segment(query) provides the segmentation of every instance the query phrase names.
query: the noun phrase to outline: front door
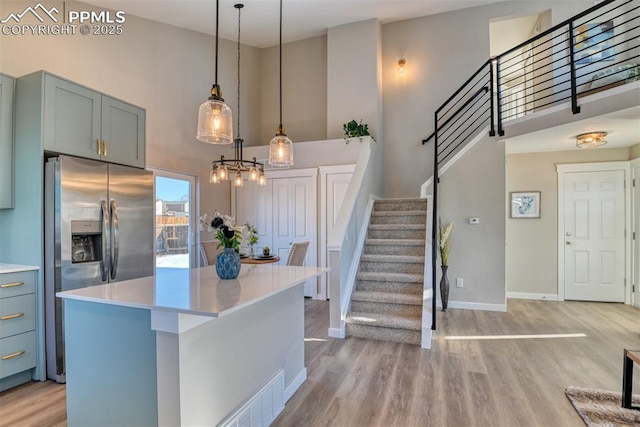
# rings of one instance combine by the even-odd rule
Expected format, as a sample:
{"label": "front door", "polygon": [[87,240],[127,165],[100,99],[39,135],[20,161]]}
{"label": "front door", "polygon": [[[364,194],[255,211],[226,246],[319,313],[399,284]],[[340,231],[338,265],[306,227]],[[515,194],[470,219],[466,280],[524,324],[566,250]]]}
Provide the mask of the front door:
{"label": "front door", "polygon": [[613,302],[625,302],[625,194],[624,185],[625,173],[621,170],[616,171],[576,172],[566,173],[564,181],[564,224],[560,224],[560,231],[564,239],[564,300],[570,300]]}
{"label": "front door", "polygon": [[632,299],[634,305],[640,307],[640,224],[640,167],[635,167],[633,170],[633,214],[633,227],[632,225],[633,235],[632,247],[633,261],[632,265],[633,267],[633,281],[632,279],[633,291]]}

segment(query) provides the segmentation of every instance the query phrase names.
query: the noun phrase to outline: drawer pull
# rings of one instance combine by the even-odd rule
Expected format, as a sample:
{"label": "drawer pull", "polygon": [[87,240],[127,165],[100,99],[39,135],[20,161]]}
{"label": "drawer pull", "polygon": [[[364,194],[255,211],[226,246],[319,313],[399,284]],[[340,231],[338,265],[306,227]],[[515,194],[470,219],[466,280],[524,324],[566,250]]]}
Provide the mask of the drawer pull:
{"label": "drawer pull", "polygon": [[22,355],[27,351],[23,350],[22,350],[17,352],[3,356],[2,357],[1,359],[4,360],[8,360]]}
{"label": "drawer pull", "polygon": [[20,286],[24,285],[24,282],[14,282],[10,283],[7,283],[0,285],[0,288],[8,288]]}
{"label": "drawer pull", "polygon": [[14,314],[2,316],[1,315],[0,320],[8,320],[17,318],[25,316],[24,315],[24,313],[16,313]]}

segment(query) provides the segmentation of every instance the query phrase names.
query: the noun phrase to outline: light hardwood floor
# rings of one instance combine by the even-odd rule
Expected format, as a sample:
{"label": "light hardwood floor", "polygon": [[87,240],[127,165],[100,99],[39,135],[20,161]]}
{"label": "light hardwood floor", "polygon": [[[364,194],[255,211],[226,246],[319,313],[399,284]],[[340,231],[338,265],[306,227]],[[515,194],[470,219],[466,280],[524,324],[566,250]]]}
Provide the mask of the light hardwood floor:
{"label": "light hardwood floor", "polygon": [[[432,350],[424,350],[412,345],[370,341],[354,338],[343,340],[327,338],[328,318],[328,302],[306,300],[305,351],[308,379],[289,401],[273,426],[583,426],[582,422],[564,395],[564,389],[570,385],[620,391],[623,348],[640,349],[640,309],[619,304],[509,300],[507,313],[449,309],[447,313],[438,312],[439,327]],[[66,426],[64,386],[50,382],[34,383],[0,393],[0,426]],[[450,339],[458,336],[469,337],[494,335],[571,334],[584,333],[587,337],[573,338],[475,339]],[[636,375],[633,391],[640,392],[640,375]]]}

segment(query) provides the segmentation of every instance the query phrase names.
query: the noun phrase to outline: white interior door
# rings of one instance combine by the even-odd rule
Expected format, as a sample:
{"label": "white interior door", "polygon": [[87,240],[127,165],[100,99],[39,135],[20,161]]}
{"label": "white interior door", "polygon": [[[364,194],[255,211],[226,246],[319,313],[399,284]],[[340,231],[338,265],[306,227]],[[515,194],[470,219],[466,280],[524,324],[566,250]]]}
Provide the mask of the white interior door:
{"label": "white interior door", "polygon": [[[233,203],[235,210],[236,222],[241,225],[248,221],[259,230],[259,241],[255,250],[261,251],[264,246],[269,246],[272,253],[281,257],[280,265],[285,265],[291,245],[296,242],[310,241],[305,260],[304,265],[313,266],[317,265],[317,206],[316,171],[312,174],[305,170],[292,170],[286,171],[268,172],[267,187],[262,187],[249,183],[235,189]],[[317,298],[317,278],[307,280],[305,287],[305,296]],[[300,173],[305,176],[295,176]]]}
{"label": "white interior door", "polygon": [[[307,176],[291,178],[272,178],[273,197],[272,201],[273,221],[272,249],[281,259],[280,264],[285,265],[290,248],[293,243],[306,241],[310,242],[305,259],[304,265],[317,265],[316,245],[317,211],[316,183],[315,176]],[[307,281],[305,288],[305,296],[312,297],[317,297],[317,277]]]}
{"label": "white interior door", "polygon": [[569,300],[599,301],[606,302],[625,302],[625,209],[624,170],[617,171],[577,172],[566,173],[564,179],[564,224],[560,231],[564,236],[564,299]]}

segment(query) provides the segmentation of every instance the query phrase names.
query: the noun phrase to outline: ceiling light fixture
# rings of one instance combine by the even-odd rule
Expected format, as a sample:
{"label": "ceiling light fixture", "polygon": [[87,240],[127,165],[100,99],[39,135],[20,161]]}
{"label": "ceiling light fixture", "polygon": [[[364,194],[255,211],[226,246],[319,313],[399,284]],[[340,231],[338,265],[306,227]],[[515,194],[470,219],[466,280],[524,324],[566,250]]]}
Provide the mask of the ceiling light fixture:
{"label": "ceiling light fixture", "polygon": [[219,4],[219,0],[216,0],[216,28],[215,45],[216,49],[215,56],[215,82],[211,89],[211,93],[207,101],[202,104],[199,109],[197,129],[197,140],[207,143],[214,144],[229,144],[233,142],[233,132],[232,113],[230,108],[225,104],[220,86],[218,84],[218,52]]}
{"label": "ceiling light fixture", "polygon": [[279,125],[275,137],[270,141],[269,154],[269,164],[277,166],[290,166],[294,164],[293,159],[293,147],[291,139],[288,138],[282,123],[282,0],[280,0],[280,21],[279,44],[279,54],[280,58],[279,63],[280,70],[279,75],[279,82],[280,86],[279,95],[280,108],[279,109]]}
{"label": "ceiling light fixture", "polygon": [[240,135],[240,86],[240,65],[241,43],[240,35],[241,21],[241,9],[245,6],[242,4],[235,4],[234,6],[238,11],[238,30],[237,55],[237,136],[233,141],[235,145],[235,155],[233,160],[226,160],[222,155],[219,160],[212,161],[212,169],[210,173],[210,183],[219,183],[230,179],[230,173],[236,172],[233,178],[233,183],[235,187],[240,187],[244,185],[243,172],[248,172],[248,177],[249,181],[258,183],[258,185],[265,186],[267,182],[264,170],[264,164],[257,161],[255,157],[251,160],[244,160],[242,156],[243,154],[243,140]]}
{"label": "ceiling light fixture", "polygon": [[607,136],[607,132],[601,131],[596,132],[592,132],[580,134],[576,136],[576,146],[579,148],[593,148],[607,144],[607,142],[604,138]]}

